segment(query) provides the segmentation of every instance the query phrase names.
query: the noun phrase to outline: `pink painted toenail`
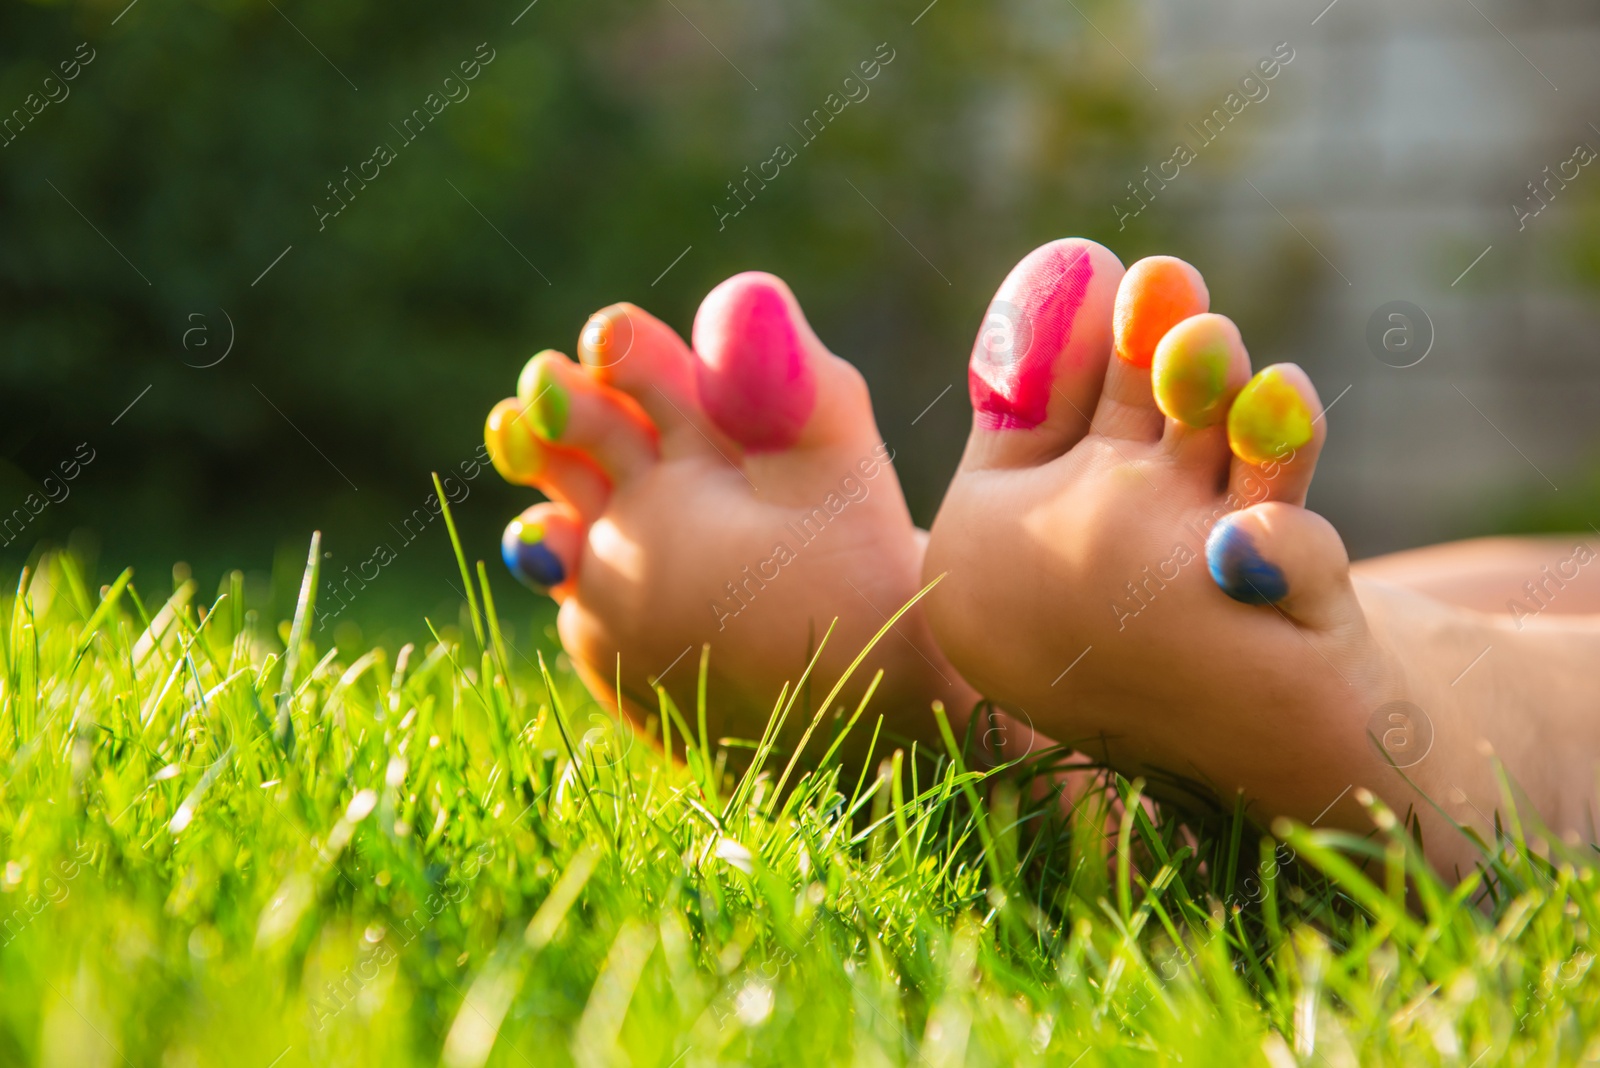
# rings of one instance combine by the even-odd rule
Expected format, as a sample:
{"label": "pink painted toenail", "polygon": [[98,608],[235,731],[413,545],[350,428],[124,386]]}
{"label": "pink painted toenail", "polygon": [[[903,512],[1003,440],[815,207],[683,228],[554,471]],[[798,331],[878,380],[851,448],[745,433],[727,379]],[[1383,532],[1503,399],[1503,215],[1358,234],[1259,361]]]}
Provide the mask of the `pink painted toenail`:
{"label": "pink painted toenail", "polygon": [[1055,359],[1069,345],[1075,320],[1094,273],[1088,247],[1056,244],[1032,252],[1011,271],[990,306],[972,353],[969,369],[969,391],[979,427],[988,430],[1034,428],[1045,420],[1055,373]]}
{"label": "pink painted toenail", "polygon": [[697,316],[693,336],[699,358],[697,372],[701,402],[716,425],[751,450],[784,449],[796,443],[815,405],[815,379],[785,297],[763,276],[739,276],[726,282],[710,295]]}

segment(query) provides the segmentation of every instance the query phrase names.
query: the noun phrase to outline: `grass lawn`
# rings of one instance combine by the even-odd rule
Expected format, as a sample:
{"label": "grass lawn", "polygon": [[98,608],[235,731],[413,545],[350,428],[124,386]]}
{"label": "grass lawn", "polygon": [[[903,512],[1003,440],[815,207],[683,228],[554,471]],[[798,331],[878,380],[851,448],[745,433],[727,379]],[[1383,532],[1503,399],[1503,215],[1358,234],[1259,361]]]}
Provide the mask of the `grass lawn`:
{"label": "grass lawn", "polygon": [[[294,620],[276,626],[243,611],[237,578],[212,601],[185,587],[165,604],[143,602],[128,575],[95,592],[69,556],[43,558],[0,610],[0,832],[6,856],[0,894],[0,1064],[179,1066],[416,1065],[988,1064],[1557,1065],[1599,1057],[1600,979],[1594,966],[1600,899],[1591,850],[1540,860],[1514,824],[1485,856],[1484,869],[1457,888],[1433,880],[1384,811],[1366,841],[1283,826],[1275,839],[1226,813],[1202,821],[1130,803],[1140,784],[1114,780],[1118,816],[1095,794],[1070,813],[1035,787],[1040,768],[967,772],[969,740],[949,735],[944,752],[903,752],[882,736],[866,769],[841,768],[828,749],[852,717],[822,718],[798,761],[766,744],[730,749],[702,736],[700,709],[669,709],[637,736],[600,718],[571,675],[506,646],[487,598],[475,597],[469,624],[391,657],[379,648],[353,658],[314,644],[309,580]],[[775,693],[775,714],[811,723],[810,710]],[[849,730],[875,731],[870,703]]]}

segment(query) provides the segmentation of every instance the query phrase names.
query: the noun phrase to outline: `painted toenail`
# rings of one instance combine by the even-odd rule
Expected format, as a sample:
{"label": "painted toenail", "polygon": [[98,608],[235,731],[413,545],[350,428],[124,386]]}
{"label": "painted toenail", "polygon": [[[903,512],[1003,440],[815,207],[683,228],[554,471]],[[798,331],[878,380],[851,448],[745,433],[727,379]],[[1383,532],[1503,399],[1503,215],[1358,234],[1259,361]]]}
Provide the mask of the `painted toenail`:
{"label": "painted toenail", "polygon": [[1209,306],[1209,293],[1199,272],[1191,265],[1175,258],[1161,256],[1140,260],[1130,268],[1119,289],[1114,312],[1117,357],[1132,366],[1151,368],[1156,348],[1164,335],[1174,326],[1188,318],[1206,312]]}
{"label": "painted toenail", "polygon": [[619,309],[608,308],[592,315],[581,332],[578,350],[579,362],[591,369],[601,369],[614,366],[626,358],[631,349],[634,336],[632,320]]}
{"label": "painted toenail", "polygon": [[816,395],[815,377],[802,347],[800,333],[792,319],[789,301],[767,280],[754,280],[733,286],[715,313],[697,321],[695,333],[701,401],[716,423],[747,448],[758,451],[788,448],[797,442],[812,413]]}
{"label": "painted toenail", "polygon": [[978,426],[985,430],[1032,429],[1045,421],[1055,375],[1055,360],[1070,344],[1075,320],[1094,274],[1089,249],[1081,244],[1047,246],[1030,254],[1010,273],[987,311],[969,362],[969,391]]}
{"label": "painted toenail", "polygon": [[1152,369],[1155,400],[1162,413],[1193,427],[1209,426],[1221,421],[1232,354],[1225,336],[1209,331],[1205,336],[1190,343],[1188,338],[1175,344],[1165,339],[1158,348]]}
{"label": "painted toenail", "polygon": [[1230,516],[1219,521],[1208,537],[1206,551],[1208,569],[1219,588],[1230,597],[1245,604],[1259,605],[1277,603],[1288,594],[1288,585],[1283,572],[1261,556],[1249,534]]}
{"label": "painted toenail", "polygon": [[544,542],[545,531],[541,523],[524,523],[520,517],[512,520],[504,532],[501,545],[503,560],[510,571],[519,581],[540,592],[560,584],[566,577],[562,563]]}
{"label": "painted toenail", "polygon": [[1228,436],[1233,453],[1250,463],[1257,464],[1287,460],[1292,452],[1311,441],[1314,431],[1312,414],[1305,399],[1281,366],[1271,366],[1256,374],[1238,395],[1228,415]]}
{"label": "painted toenail", "polygon": [[493,466],[507,481],[518,484],[530,483],[539,476],[545,466],[545,452],[524,415],[523,405],[517,400],[507,398],[494,406],[485,424],[485,443]]}
{"label": "painted toenail", "polygon": [[540,358],[546,354],[541,353],[530,361],[519,378],[518,387],[518,398],[525,406],[526,419],[540,438],[551,442],[559,440],[566,427],[570,409],[570,398],[566,389],[557,380],[552,368],[552,360]]}

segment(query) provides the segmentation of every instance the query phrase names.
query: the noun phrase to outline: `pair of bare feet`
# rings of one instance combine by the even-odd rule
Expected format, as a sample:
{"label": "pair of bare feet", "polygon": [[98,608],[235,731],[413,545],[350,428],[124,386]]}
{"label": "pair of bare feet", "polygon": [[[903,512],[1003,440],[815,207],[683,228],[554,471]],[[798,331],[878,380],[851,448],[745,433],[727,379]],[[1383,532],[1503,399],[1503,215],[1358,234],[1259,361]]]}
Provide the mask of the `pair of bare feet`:
{"label": "pair of bare feet", "polygon": [[1040,247],[1012,270],[989,308],[968,368],[975,421],[963,460],[929,535],[913,526],[860,374],[816,339],[788,288],[769,274],[741,274],[716,287],[697,312],[691,347],[657,319],[626,303],[597,312],[581,333],[577,361],[541,352],[490,416],[485,435],[500,473],[550,496],[509,525],[501,549],[512,572],[558,600],[562,644],[599,700],[615,693],[618,663],[631,712],[654,708],[653,684],[693,707],[700,647],[710,644],[709,702],[715,734],[759,733],[782,686],[798,678],[827,626],[838,621],[818,666],[819,696],[887,620],[936,575],[944,578],[878,645],[837,703],[850,710],[878,668],[885,674],[871,705],[890,733],[938,745],[931,705],[940,700],[959,723],[986,696],[1013,715],[1009,744],[1068,744],[1170,796],[1245,794],[1253,814],[1366,831],[1358,787],[1415,816],[1430,860],[1444,873],[1470,868],[1480,855],[1457,823],[1492,839],[1502,800],[1490,746],[1551,830],[1590,839],[1600,719],[1590,713],[1600,631],[1600,569],[1584,540],[1461,543],[1351,565],[1334,528],[1303,505],[1327,425],[1314,389],[1298,367],[1278,364],[1253,376],[1237,329],[1209,311],[1206,287],[1194,267],[1162,256],[1125,268],[1105,247],[1074,238]]}

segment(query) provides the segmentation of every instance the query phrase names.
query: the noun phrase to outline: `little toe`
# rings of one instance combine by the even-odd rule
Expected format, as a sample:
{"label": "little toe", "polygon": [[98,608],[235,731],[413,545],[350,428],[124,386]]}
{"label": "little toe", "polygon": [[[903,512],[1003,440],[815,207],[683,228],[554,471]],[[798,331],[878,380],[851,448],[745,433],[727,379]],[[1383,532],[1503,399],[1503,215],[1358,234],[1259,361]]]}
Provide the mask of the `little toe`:
{"label": "little toe", "polygon": [[524,405],[524,420],[540,441],[588,454],[614,482],[647,468],[658,456],[657,433],[648,416],[630,396],[606,387],[562,354],[547,350],[532,358],[518,379],[518,400]]}
{"label": "little toe", "polygon": [[504,479],[513,484],[535,487],[548,496],[570,504],[587,523],[601,515],[609,495],[609,482],[600,469],[582,453],[550,444],[538,437],[521,401],[508,397],[494,406],[486,420],[484,436],[491,463]]}
{"label": "little toe", "polygon": [[592,315],[581,332],[578,350],[579,360],[594,378],[635,401],[658,430],[662,455],[668,457],[717,449],[726,454],[733,451],[705,413],[697,387],[694,355],[672,327],[631,303],[617,303]]}
{"label": "little toe", "polygon": [[979,467],[1021,467],[1043,463],[1067,451],[1090,431],[1091,417],[1105,377],[1111,350],[1111,313],[1123,267],[1115,255],[1099,244],[1080,238],[1056,240],[1029,253],[1008,274],[988,308],[969,362],[969,393],[975,416],[965,465]]}
{"label": "little toe", "polygon": [[1215,468],[1219,477],[1226,471],[1229,452],[1224,425],[1233,399],[1250,378],[1250,360],[1237,327],[1228,318],[1209,312],[1187,318],[1170,329],[1156,347],[1150,372],[1155,403],[1168,420],[1162,440],[1178,459]]}
{"label": "little toe", "polygon": [[562,602],[572,590],[581,554],[585,527],[577,515],[569,508],[552,501],[530,507],[508,524],[501,541],[502,559],[514,577],[537,592],[548,594]]}
{"label": "little toe", "polygon": [[1222,593],[1246,605],[1273,605],[1296,621],[1321,630],[1359,622],[1363,617],[1350,580],[1348,553],[1328,520],[1299,506],[1269,501],[1226,515],[1211,529],[1206,548],[1208,570]]}
{"label": "little toe", "polygon": [[1274,364],[1257,373],[1238,393],[1227,413],[1227,434],[1233,456],[1228,487],[1236,504],[1276,501],[1304,505],[1327,428],[1317,393],[1305,372],[1294,364]]}
{"label": "little toe", "polygon": [[1179,322],[1209,310],[1209,294],[1199,270],[1184,261],[1167,255],[1144,258],[1129,268],[1117,291],[1113,317],[1116,358],[1110,362],[1094,420],[1096,431],[1111,437],[1153,442],[1161,437],[1164,419],[1152,392],[1151,369],[1158,343]]}
{"label": "little toe", "polygon": [[763,272],[745,272],[723,281],[706,296],[697,312],[692,333],[699,398],[709,416],[719,429],[748,450],[757,452],[840,444],[869,445],[879,440],[865,381],[855,367],[830,352],[814,333],[790,288],[779,278]]}

